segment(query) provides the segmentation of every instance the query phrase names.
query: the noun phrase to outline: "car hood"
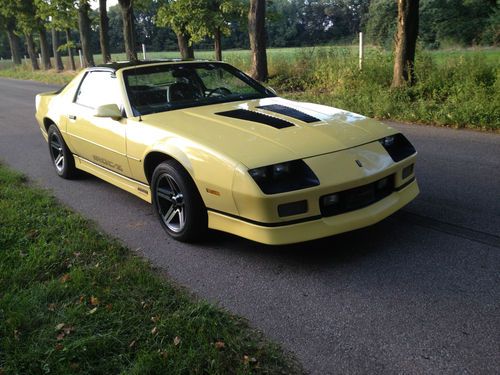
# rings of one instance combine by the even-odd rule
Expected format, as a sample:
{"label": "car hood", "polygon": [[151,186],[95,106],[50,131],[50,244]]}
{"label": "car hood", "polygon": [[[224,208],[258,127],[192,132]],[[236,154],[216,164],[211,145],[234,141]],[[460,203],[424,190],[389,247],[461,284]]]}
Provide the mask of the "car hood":
{"label": "car hood", "polygon": [[225,155],[250,168],[286,161],[306,158],[338,151],[374,141],[397,131],[384,124],[357,114],[326,106],[288,100],[277,97],[269,98],[193,107],[143,116],[143,121],[153,126],[162,128],[178,136],[186,138]]}

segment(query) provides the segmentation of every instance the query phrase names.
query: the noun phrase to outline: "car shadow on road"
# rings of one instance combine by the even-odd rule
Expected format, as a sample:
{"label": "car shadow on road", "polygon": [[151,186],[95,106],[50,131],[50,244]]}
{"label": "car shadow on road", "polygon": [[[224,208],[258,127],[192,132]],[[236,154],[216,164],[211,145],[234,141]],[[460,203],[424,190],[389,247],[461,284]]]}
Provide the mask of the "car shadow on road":
{"label": "car shadow on road", "polygon": [[289,245],[270,246],[258,243],[229,234],[212,230],[203,244],[213,249],[224,249],[245,257],[257,256],[280,262],[301,264],[305,266],[312,266],[351,263],[373,255],[379,255],[388,251],[387,242],[389,238],[392,243],[397,242],[401,227],[395,225],[397,218],[391,217],[375,225],[361,229],[321,239]]}

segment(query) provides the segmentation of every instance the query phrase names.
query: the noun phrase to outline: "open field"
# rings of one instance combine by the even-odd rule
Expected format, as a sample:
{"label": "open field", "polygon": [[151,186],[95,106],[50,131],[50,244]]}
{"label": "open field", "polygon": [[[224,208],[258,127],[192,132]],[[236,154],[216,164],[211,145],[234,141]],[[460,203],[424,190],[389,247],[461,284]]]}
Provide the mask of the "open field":
{"label": "open field", "polygon": [[247,326],[242,320],[204,302],[200,302],[153,272],[147,263],[120,244],[103,234],[85,219],[65,208],[46,192],[26,184],[25,178],[0,166],[0,374],[66,374],[77,373],[110,374],[153,374],[204,373],[208,374],[283,373],[296,373],[300,371],[292,359],[287,359],[277,346],[263,340],[261,335]]}
{"label": "open field", "polygon": [[[283,96],[294,99],[326,104],[381,119],[390,119],[420,123],[498,131],[500,127],[500,48],[457,49],[430,51],[422,50],[418,52],[416,63],[417,82],[415,86],[396,90],[390,88],[392,76],[392,54],[385,50],[368,46],[365,50],[365,60],[363,70],[359,72],[358,65],[357,45],[345,46],[268,49],[270,84]],[[12,69],[11,63],[3,61],[0,76],[61,84],[70,80],[73,73],[33,72],[27,64],[20,68]],[[250,50],[230,50],[223,53],[224,60],[248,72],[250,61]],[[148,58],[178,58],[178,52],[154,52],[146,54]],[[196,57],[202,59],[213,59],[213,51],[196,51]],[[123,60],[126,56],[114,54],[114,60]],[[96,63],[100,63],[100,55],[95,55]]]}

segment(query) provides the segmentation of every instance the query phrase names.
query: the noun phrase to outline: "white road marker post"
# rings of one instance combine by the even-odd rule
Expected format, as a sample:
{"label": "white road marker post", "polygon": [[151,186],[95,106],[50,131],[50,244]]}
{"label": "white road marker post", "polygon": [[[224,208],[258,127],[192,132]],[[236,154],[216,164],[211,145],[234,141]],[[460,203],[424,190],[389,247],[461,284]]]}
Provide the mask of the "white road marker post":
{"label": "white road marker post", "polygon": [[39,64],[40,66],[42,62],[41,54],[41,53],[38,54]]}
{"label": "white road marker post", "polygon": [[80,48],[78,51],[79,55],[80,67],[83,68],[83,63],[82,52]]}
{"label": "white road marker post", "polygon": [[142,46],[143,60],[146,60],[146,48],[144,43],[143,42]]}
{"label": "white road marker post", "polygon": [[361,32],[359,32],[359,70],[362,70],[363,64],[364,54],[364,50],[363,33]]}

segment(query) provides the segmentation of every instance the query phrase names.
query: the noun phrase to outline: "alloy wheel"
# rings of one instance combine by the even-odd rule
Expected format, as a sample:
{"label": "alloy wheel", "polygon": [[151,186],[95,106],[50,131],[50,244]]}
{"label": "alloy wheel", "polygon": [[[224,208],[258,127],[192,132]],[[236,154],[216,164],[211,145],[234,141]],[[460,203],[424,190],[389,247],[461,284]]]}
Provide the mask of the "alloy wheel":
{"label": "alloy wheel", "polygon": [[164,173],[158,178],[156,186],[157,204],[158,211],[166,227],[173,232],[177,233],[182,231],[186,223],[186,212],[184,202],[184,197],[182,192],[175,180],[171,175]]}

